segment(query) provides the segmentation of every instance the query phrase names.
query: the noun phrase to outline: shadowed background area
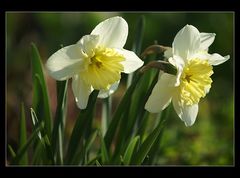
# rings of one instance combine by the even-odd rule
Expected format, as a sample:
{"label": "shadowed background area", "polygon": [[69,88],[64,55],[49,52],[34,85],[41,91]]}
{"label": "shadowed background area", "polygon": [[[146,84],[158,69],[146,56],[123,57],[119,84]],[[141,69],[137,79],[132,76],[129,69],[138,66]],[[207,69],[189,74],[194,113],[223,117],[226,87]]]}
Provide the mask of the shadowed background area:
{"label": "shadowed background area", "polygon": [[[142,51],[156,41],[162,45],[171,46],[173,40],[176,34],[181,28],[187,24],[194,25],[201,32],[217,33],[214,43],[209,47],[209,53],[218,53],[224,56],[229,54],[230,58],[226,63],[213,67],[214,73],[212,77],[213,83],[209,94],[199,102],[199,113],[195,124],[191,127],[185,127],[184,123],[179,119],[173,109],[171,113],[164,132],[159,155],[156,159],[156,164],[167,165],[231,165],[235,162],[233,158],[234,152],[233,138],[234,130],[234,93],[233,89],[234,61],[234,14],[230,12],[199,12],[195,13],[175,12],[169,12],[159,13],[155,12],[143,13],[137,13],[113,12],[105,13],[101,12],[75,13],[30,13],[8,12],[6,16],[6,51],[7,55],[6,59],[7,67],[7,98],[6,102],[7,108],[7,143],[10,143],[13,147],[17,147],[18,141],[18,129],[20,114],[20,105],[23,101],[27,112],[28,126],[28,131],[30,134],[32,125],[29,115],[29,111],[31,106],[32,94],[31,64],[30,53],[30,43],[34,42],[38,48],[44,64],[50,55],[57,51],[60,47],[70,45],[77,42],[83,35],[90,34],[93,28],[100,22],[106,19],[117,15],[122,17],[128,22],[129,28],[129,34],[125,48],[131,50],[135,33],[135,27],[140,15],[144,15],[145,19],[145,27],[143,39]],[[69,137],[79,111],[73,99],[70,80],[68,94],[68,113],[66,125],[66,140]],[[45,73],[49,92],[52,115],[54,115],[56,107],[56,91],[55,80]],[[123,74],[120,86],[113,96],[113,109],[115,108],[123,95],[126,87],[126,80],[127,76]],[[100,125],[101,119],[101,100],[99,99],[97,103],[96,125]]]}

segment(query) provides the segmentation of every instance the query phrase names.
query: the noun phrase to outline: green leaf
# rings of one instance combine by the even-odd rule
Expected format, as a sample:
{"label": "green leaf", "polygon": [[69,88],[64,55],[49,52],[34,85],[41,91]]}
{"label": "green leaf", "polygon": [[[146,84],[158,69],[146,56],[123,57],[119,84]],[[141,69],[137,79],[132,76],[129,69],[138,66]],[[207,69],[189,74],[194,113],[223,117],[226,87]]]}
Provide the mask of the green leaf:
{"label": "green leaf", "polygon": [[102,136],[101,138],[101,156],[102,164],[108,164],[109,162],[109,157],[106,147],[105,142]]}
{"label": "green leaf", "polygon": [[52,149],[50,141],[47,135],[44,135],[43,140],[44,149],[46,157],[46,163],[44,164],[51,164],[49,165],[55,164],[55,162]]}
{"label": "green leaf", "polygon": [[[24,105],[25,104],[21,103],[21,113],[20,122],[19,137],[20,137],[19,140],[20,141],[19,144],[19,148],[21,148],[26,144],[27,140],[26,124],[26,120],[25,113]],[[28,156],[27,152],[26,152],[19,161],[19,164],[22,165],[27,165],[28,163]]]}
{"label": "green leaf", "polygon": [[92,120],[96,101],[99,91],[95,90],[97,91],[93,91],[89,97],[87,108],[83,110],[81,110],[78,118],[73,129],[70,139],[68,147],[68,149],[66,157],[66,164],[71,164],[75,154],[78,148],[78,146],[80,142],[84,135],[84,133],[89,127],[90,121]]}
{"label": "green leaf", "polygon": [[96,136],[97,136],[99,131],[98,130],[96,130],[94,131],[93,132],[90,136],[89,139],[87,139],[85,146],[86,144],[85,148],[86,147],[85,149],[87,153],[88,152],[94,142],[96,138]]}
{"label": "green leaf", "polygon": [[[146,72],[138,83],[136,89],[133,94],[131,98],[131,102],[130,111],[128,117],[128,123],[126,129],[126,136],[133,134],[134,130],[133,127],[141,121],[145,111],[144,107],[146,102],[152,91],[152,89],[155,85],[157,81],[158,77],[158,71],[148,71],[150,72]],[[137,127],[138,129],[138,124]]]}
{"label": "green leaf", "polygon": [[[125,141],[128,124],[129,124],[128,119],[132,119],[133,118],[128,118],[129,110],[129,106],[127,105],[122,117],[121,116],[118,134],[116,140],[115,145],[117,145],[114,151],[113,160],[114,160],[114,164],[116,164],[120,163],[121,160],[118,158],[120,158],[119,156],[124,153],[125,148],[123,147],[125,146],[124,143]],[[131,137],[131,135],[127,135],[130,137]]]}
{"label": "green leaf", "polygon": [[[136,117],[138,118],[137,125],[138,130],[137,132],[140,136],[141,140],[144,134],[146,126],[148,125],[147,123],[149,119],[148,118],[148,113],[144,108],[145,104],[147,101],[158,79],[159,73],[158,71],[148,71],[144,76],[143,80],[139,84],[138,90],[135,92],[132,99],[134,101],[131,103],[138,103],[138,105],[132,105],[131,110],[132,111],[129,116],[130,117]],[[150,83],[147,82],[151,81],[150,82]],[[145,96],[143,97],[140,96]]]}
{"label": "green leaf", "polygon": [[[30,108],[30,110],[33,126],[34,124],[34,129],[33,127],[34,131],[38,126],[40,123],[35,112],[33,108]],[[38,133],[39,140],[40,139],[41,141],[42,137],[42,134],[40,130]]]}
{"label": "green leaf", "polygon": [[129,99],[132,95],[137,83],[141,77],[141,73],[137,73],[137,74],[134,79],[131,85],[127,90],[116,110],[112,119],[109,126],[104,138],[107,150],[109,150],[111,144],[115,135],[117,127],[123,115],[124,112],[125,114],[125,109],[128,108],[129,104]]}
{"label": "green leaf", "polygon": [[[163,127],[162,130],[158,136],[155,142],[149,152],[149,158],[147,162],[147,164],[152,164],[154,160],[155,157],[156,159],[156,156],[158,153],[160,149],[160,144],[161,140],[164,130],[165,127]],[[169,106],[163,111],[162,112],[160,116],[160,122],[165,124],[169,115],[169,114],[171,110],[171,106]]]}
{"label": "green leaf", "polygon": [[[50,142],[45,130],[45,127],[43,127],[43,129],[38,131],[38,138],[39,138],[36,143],[38,147],[39,141],[43,146],[39,149],[41,149],[40,154],[41,152],[40,158],[43,162],[44,164],[48,164],[52,163],[53,164],[55,163],[53,155],[53,151],[52,151]],[[30,108],[32,121],[34,126],[33,130],[35,131],[39,124],[41,124],[43,121],[40,122],[34,110],[35,109]],[[36,149],[35,147],[34,150]]]}
{"label": "green leaf", "polygon": [[140,135],[140,142],[141,142],[143,141],[147,126],[148,126],[149,118],[149,112],[145,111],[143,114],[143,116],[139,123],[138,128],[137,134]]}
{"label": "green leaf", "polygon": [[52,120],[50,109],[49,102],[48,92],[44,76],[43,69],[42,65],[41,58],[37,49],[37,48],[34,43],[31,44],[32,60],[32,70],[33,88],[33,107],[39,117],[40,118],[44,120],[45,125],[47,134],[49,138],[51,138],[51,134]]}
{"label": "green leaf", "polygon": [[34,165],[38,165],[43,164],[43,157],[44,147],[42,143],[43,142],[40,142],[38,141],[34,149],[32,160],[32,164]]}
{"label": "green leaf", "polygon": [[135,34],[136,34],[132,49],[132,51],[133,51],[138,55],[140,55],[141,51],[141,49],[144,33],[145,23],[145,19],[143,15],[138,19],[138,21],[136,27],[136,29]]}
{"label": "green leaf", "polygon": [[66,105],[67,97],[67,92],[68,80],[64,81],[57,81],[57,107],[54,121],[55,121],[53,128],[52,137],[52,151],[53,149],[57,160],[58,165],[59,164],[63,164],[63,140],[64,128],[67,110],[67,103]]}
{"label": "green leaf", "polygon": [[164,125],[164,124],[165,123],[160,121],[158,125],[153,131],[145,140],[140,147],[138,151],[134,156],[131,162],[131,164],[135,164],[137,165],[142,164],[145,158],[154,144],[156,140],[161,132]]}
{"label": "green leaf", "polygon": [[8,149],[10,153],[12,158],[15,158],[16,156],[16,154],[11,145],[8,144]]}
{"label": "green leaf", "polygon": [[128,143],[128,142],[135,133],[137,130],[133,128],[139,128],[137,127],[138,121],[139,118],[140,120],[142,116],[145,111],[144,107],[147,100],[152,90],[152,85],[156,83],[158,76],[158,72],[156,71],[149,71],[143,75],[137,84],[137,85],[132,95],[128,100],[128,104],[125,109],[120,123],[118,136],[116,140],[116,145],[118,145],[115,150],[114,153],[113,160],[116,160],[115,164],[118,164],[119,159],[119,155],[124,154],[123,150],[124,151]]}
{"label": "green leaf", "polygon": [[93,131],[91,135],[89,137],[84,143],[83,145],[82,140],[81,141],[81,145],[80,149],[75,155],[73,161],[72,159],[72,164],[81,164],[85,165],[84,164],[89,162],[88,159],[89,151],[91,147],[95,140],[98,133],[98,130],[94,130],[96,131]]}
{"label": "green leaf", "polygon": [[136,146],[138,145],[140,138],[141,137],[137,136],[136,137],[132,139],[127,148],[123,157],[123,162],[125,165],[129,165],[133,154],[134,152],[135,149],[136,151]]}
{"label": "green leaf", "polygon": [[25,145],[19,149],[17,153],[15,158],[14,158],[12,162],[14,163],[12,164],[19,164],[19,162],[22,158],[26,152],[29,148],[29,147],[33,141],[37,138],[39,132],[43,129],[44,125],[43,123],[40,123],[34,131],[30,137],[27,141]]}
{"label": "green leaf", "polygon": [[[133,44],[132,51],[133,51],[139,56],[140,56],[142,44],[144,32],[145,23],[145,19],[144,16],[140,16],[140,18],[139,18],[137,23],[136,26],[135,34],[136,34]],[[132,73],[128,75],[127,84],[127,88],[131,85],[134,74],[135,73]]]}

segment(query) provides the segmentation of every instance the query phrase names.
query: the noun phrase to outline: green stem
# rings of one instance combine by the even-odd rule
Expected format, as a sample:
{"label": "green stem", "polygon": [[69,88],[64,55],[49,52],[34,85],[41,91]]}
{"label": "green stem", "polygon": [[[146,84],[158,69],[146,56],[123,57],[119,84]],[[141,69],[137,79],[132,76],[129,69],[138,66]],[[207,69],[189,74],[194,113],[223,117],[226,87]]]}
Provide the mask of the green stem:
{"label": "green stem", "polygon": [[101,116],[102,120],[101,124],[102,130],[102,135],[105,136],[109,123],[109,121],[111,114],[112,101],[112,97],[110,96],[107,98],[103,99],[102,106],[102,118]]}

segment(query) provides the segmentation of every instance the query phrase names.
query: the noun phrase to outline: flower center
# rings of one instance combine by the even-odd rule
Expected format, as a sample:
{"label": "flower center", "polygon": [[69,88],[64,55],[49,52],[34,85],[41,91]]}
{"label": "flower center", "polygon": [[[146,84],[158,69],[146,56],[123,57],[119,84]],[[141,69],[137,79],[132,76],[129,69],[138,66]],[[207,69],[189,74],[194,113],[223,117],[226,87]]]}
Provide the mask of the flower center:
{"label": "flower center", "polygon": [[94,49],[94,54],[93,56],[85,59],[89,61],[88,65],[86,69],[86,70],[80,72],[80,74],[85,82],[90,85],[95,89],[99,90],[103,89],[107,89],[114,83],[121,79],[121,73],[124,69],[122,64],[120,63],[125,60],[124,56],[120,54],[115,50],[112,48],[106,48],[99,46]]}
{"label": "flower center", "polygon": [[206,94],[211,87],[211,85],[212,81],[210,77],[213,73],[212,66],[205,60],[195,59],[191,59],[188,63],[184,68],[182,73],[181,76],[181,82],[179,87],[178,87],[182,104],[188,105],[192,105],[198,103],[201,97],[205,97]]}

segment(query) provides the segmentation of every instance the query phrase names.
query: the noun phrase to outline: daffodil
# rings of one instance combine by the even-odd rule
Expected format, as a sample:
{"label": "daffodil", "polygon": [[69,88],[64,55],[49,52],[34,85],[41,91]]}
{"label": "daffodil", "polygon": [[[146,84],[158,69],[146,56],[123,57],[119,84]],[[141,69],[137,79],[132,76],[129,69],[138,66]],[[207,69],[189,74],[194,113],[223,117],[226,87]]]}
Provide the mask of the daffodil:
{"label": "daffodil", "polygon": [[85,35],[75,44],[68,46],[62,48],[53,54],[47,61],[46,65],[48,73],[56,80],[64,80],[72,78],[72,88],[78,108],[85,109],[87,105],[89,96],[94,89],[100,91],[98,97],[103,98],[107,97],[117,89],[121,76],[121,72],[128,73],[133,72],[143,65],[143,61],[133,52],[122,48],[126,42],[128,34],[128,24],[123,18],[116,16],[118,17],[113,17],[106,20],[97,25],[93,30],[90,35]]}
{"label": "daffodil", "polygon": [[229,55],[225,56],[224,57],[216,53],[212,54],[208,54],[208,48],[213,42],[215,38],[215,33],[200,33],[197,28],[191,25],[185,25],[177,34],[174,39],[171,49],[166,51],[165,55],[168,59],[169,62],[177,68],[177,75],[173,75],[166,73],[160,72],[159,79],[154,88],[145,106],[145,109],[153,113],[157,113],[163,110],[172,102],[175,110],[180,119],[184,122],[186,126],[192,126],[196,119],[198,112],[198,105],[200,98],[203,98],[210,90],[212,81],[211,76],[213,73],[212,65],[218,65],[226,61],[230,58]]}

